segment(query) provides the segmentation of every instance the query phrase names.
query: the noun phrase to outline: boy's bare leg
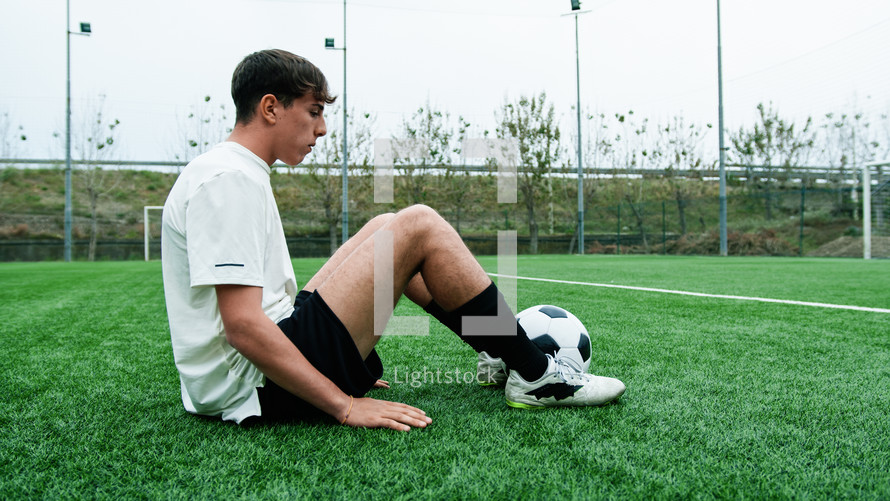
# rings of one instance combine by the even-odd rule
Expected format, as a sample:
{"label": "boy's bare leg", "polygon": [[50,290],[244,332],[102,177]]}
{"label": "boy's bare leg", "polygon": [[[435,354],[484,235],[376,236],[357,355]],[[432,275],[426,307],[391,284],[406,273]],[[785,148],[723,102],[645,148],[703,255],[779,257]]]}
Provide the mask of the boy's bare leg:
{"label": "boy's bare leg", "polygon": [[[335,252],[305,285],[303,289],[313,291],[320,285],[357,249],[360,244],[394,217],[396,213],[386,213],[377,216],[368,221],[361,229]],[[426,306],[432,301],[432,297],[427,288],[420,273],[416,273],[410,280],[404,291],[404,295],[414,302],[422,307]]]}
{"label": "boy's bare leg", "polygon": [[[393,233],[393,305],[402,295],[412,278],[419,273],[430,298],[449,311],[464,304],[488,287],[492,282],[453,228],[433,210],[424,206],[412,206],[387,219],[379,228]],[[357,242],[354,248],[328,273],[315,286],[328,305],[347,328],[361,354],[366,357],[380,338],[374,334],[374,260],[376,231]],[[418,282],[413,289],[420,291]],[[423,301],[419,296],[413,299]]]}
{"label": "boy's bare leg", "polygon": [[[366,239],[397,214],[387,213],[374,217],[363,226],[357,234],[352,237],[336,251],[306,284],[303,289],[313,291],[329,277],[338,266]],[[404,295],[414,302],[423,307],[429,304],[432,298],[421,276],[418,272],[409,282],[404,291]]]}
{"label": "boy's bare leg", "polygon": [[421,274],[417,272],[410,280],[405,289],[403,294],[412,301],[422,307],[429,305],[433,298],[425,284]]}
{"label": "boy's bare leg", "polygon": [[348,239],[328,260],[305,285],[303,289],[313,291],[324,282],[363,241],[370,237],[373,233],[390,220],[395,217],[395,213],[385,213],[377,216],[373,218],[364,225],[357,234]]}

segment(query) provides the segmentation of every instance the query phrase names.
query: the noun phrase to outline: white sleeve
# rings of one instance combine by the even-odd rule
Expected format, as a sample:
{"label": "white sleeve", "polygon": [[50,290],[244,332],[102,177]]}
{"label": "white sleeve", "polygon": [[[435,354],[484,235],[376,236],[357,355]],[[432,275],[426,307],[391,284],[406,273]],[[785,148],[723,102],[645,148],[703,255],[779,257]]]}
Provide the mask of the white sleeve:
{"label": "white sleeve", "polygon": [[240,172],[233,171],[220,174],[203,183],[188,200],[186,210],[186,235],[191,287],[231,284],[263,287],[263,267],[266,244],[265,219],[265,193],[261,186]]}

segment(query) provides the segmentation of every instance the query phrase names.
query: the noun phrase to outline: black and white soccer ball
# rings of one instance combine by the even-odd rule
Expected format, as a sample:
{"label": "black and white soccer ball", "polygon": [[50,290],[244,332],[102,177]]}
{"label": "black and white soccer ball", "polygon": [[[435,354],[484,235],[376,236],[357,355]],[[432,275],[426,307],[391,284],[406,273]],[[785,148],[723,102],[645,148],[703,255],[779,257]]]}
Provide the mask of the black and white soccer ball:
{"label": "black and white soccer ball", "polygon": [[566,357],[575,360],[585,374],[589,370],[591,353],[591,342],[589,334],[584,325],[573,314],[562,308],[551,305],[536,305],[520,312],[516,317],[519,323],[525,331],[529,339],[539,347],[542,351],[555,357]]}

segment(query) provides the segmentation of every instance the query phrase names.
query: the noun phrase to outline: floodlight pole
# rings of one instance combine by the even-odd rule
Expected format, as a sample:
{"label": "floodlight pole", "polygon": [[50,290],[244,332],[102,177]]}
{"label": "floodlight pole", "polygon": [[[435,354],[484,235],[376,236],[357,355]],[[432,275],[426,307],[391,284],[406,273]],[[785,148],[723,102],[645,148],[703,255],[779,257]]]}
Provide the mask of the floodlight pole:
{"label": "floodlight pole", "polygon": [[717,0],[717,43],[718,65],[718,119],[719,165],[719,209],[720,241],[719,247],[721,256],[728,256],[727,233],[727,206],[726,183],[725,160],[724,131],[723,95],[722,82],[722,56],[720,10],[720,0]]}
{"label": "floodlight pole", "polygon": [[868,260],[872,257],[871,252],[872,248],[871,235],[871,186],[870,169],[873,164],[866,163],[863,167],[862,176],[863,204],[863,259]]}
{"label": "floodlight pole", "polygon": [[71,32],[70,27],[70,0],[66,4],[66,119],[66,153],[65,186],[64,233],[64,261],[69,263],[72,259],[72,181],[71,156],[71,85],[70,38],[71,34],[89,36],[91,29],[89,23],[81,23],[81,32]]}
{"label": "floodlight pole", "polygon": [[72,234],[71,228],[72,224],[71,173],[71,138],[70,127],[71,109],[70,56],[70,0],[66,4],[66,105],[66,156],[65,179],[65,197],[64,220],[64,262],[71,262],[72,240],[71,242]]}
{"label": "floodlight pole", "polygon": [[342,146],[342,240],[343,244],[349,239],[348,218],[348,162],[347,119],[347,88],[346,81],[347,65],[346,42],[346,0],[343,0],[343,46],[339,48],[334,47],[334,38],[325,38],[325,48],[331,50],[343,50],[343,93],[342,97],[343,117]]}
{"label": "floodlight pole", "polygon": [[584,255],[584,203],[583,180],[582,153],[582,140],[580,98],[580,69],[578,19],[578,15],[575,15],[576,61],[576,94],[577,100],[576,104],[578,141],[577,148],[577,160],[578,206],[577,210],[578,214],[578,255]]}
{"label": "floodlight pole", "polygon": [[346,36],[346,0],[343,3],[343,122],[342,145],[343,152],[342,157],[342,243],[345,244],[349,237],[348,215],[349,211],[348,202],[348,159],[347,136],[347,77],[346,79],[347,67]]}
{"label": "floodlight pole", "polygon": [[584,255],[584,202],[583,179],[582,146],[581,114],[580,99],[580,67],[578,15],[591,11],[580,11],[580,1],[576,0],[572,0],[571,4],[573,12],[567,15],[573,15],[575,23],[576,55],[576,94],[577,140],[577,172],[578,194],[578,205],[577,209],[578,219],[578,255]]}

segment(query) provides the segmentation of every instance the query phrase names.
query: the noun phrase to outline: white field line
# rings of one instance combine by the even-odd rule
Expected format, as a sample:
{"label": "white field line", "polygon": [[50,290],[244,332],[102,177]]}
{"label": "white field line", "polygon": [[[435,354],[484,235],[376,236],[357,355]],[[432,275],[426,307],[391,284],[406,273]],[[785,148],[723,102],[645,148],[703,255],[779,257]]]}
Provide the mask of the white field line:
{"label": "white field line", "polygon": [[701,297],[775,303],[824,308],[849,310],[882,313],[890,313],[890,309],[813,302],[765,298],[692,292],[655,288],[584,282],[539,278],[504,275],[489,272],[489,276],[522,280],[565,284],[641,291]]}

